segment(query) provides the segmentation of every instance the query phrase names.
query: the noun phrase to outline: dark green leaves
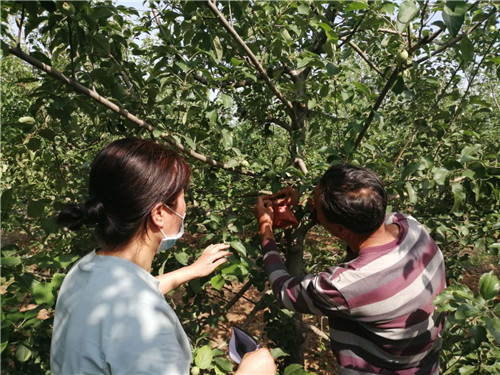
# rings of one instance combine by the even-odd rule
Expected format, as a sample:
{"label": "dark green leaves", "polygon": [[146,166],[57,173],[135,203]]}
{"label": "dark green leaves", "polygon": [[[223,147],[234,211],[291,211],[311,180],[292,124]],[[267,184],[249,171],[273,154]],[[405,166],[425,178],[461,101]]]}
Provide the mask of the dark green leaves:
{"label": "dark green leaves", "polygon": [[459,50],[460,48],[461,55],[465,62],[469,62],[473,61],[474,53],[474,48],[472,43],[468,37],[464,37],[461,42],[460,45]]}
{"label": "dark green leaves", "polygon": [[464,1],[446,1],[446,2],[443,8],[442,16],[448,30],[451,36],[454,37],[457,35],[464,22],[465,18],[465,14],[467,10],[468,4]]}

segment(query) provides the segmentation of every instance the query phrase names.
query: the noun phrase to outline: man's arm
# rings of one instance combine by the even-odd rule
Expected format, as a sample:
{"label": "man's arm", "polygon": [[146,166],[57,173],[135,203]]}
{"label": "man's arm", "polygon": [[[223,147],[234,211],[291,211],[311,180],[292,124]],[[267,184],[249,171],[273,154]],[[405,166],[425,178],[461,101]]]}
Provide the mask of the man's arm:
{"label": "man's arm", "polygon": [[347,309],[347,305],[341,293],[332,285],[329,273],[322,273],[318,275],[309,275],[292,277],[289,273],[275,243],[272,226],[273,214],[271,201],[269,197],[259,197],[255,209],[255,214],[259,223],[259,231],[262,241],[262,252],[264,256],[264,265],[274,294],[279,302],[287,309],[303,313],[307,313],[319,315],[326,315],[333,311],[341,311]]}

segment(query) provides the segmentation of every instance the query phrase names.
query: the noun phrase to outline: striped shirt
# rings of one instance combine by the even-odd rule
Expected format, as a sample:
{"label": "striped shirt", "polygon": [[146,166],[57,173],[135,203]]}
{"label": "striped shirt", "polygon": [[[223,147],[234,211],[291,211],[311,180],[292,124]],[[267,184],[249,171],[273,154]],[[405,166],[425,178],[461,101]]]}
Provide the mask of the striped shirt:
{"label": "striped shirt", "polygon": [[443,255],[426,230],[414,218],[398,213],[393,213],[386,216],[385,223],[399,225],[398,239],[384,245],[366,248],[350,261],[331,267],[321,274],[292,277],[288,272],[273,240],[263,241],[264,264],[275,296],[285,308],[298,312],[327,316],[329,319],[331,346],[341,368],[341,374],[439,374],[439,356],[444,316],[436,311],[431,301],[446,287]]}

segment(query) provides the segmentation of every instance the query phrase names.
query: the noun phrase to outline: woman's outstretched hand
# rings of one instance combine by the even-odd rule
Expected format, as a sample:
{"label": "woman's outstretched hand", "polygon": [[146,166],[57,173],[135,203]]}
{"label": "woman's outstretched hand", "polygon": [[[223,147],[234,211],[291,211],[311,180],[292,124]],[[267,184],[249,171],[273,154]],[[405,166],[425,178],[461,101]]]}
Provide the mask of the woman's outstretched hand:
{"label": "woman's outstretched hand", "polygon": [[222,251],[229,248],[229,244],[220,243],[208,246],[200,256],[190,267],[196,277],[201,277],[206,276],[213,272],[218,266],[226,262],[228,256],[232,254],[231,252],[227,251]]}
{"label": "woman's outstretched hand", "polygon": [[162,294],[166,294],[184,283],[194,279],[209,275],[211,273],[220,265],[227,261],[226,257],[233,253],[224,250],[230,247],[229,245],[221,243],[208,246],[195,262],[190,265],[156,277],[160,281],[159,288]]}

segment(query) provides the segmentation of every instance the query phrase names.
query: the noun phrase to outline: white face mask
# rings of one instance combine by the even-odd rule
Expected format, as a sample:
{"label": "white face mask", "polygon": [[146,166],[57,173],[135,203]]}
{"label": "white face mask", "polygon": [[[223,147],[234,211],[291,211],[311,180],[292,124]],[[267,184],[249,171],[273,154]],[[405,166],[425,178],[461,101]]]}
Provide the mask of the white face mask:
{"label": "white face mask", "polygon": [[185,215],[181,215],[166,205],[165,206],[166,208],[182,219],[181,226],[178,233],[175,235],[170,237],[166,236],[162,229],[163,228],[159,228],[164,238],[161,240],[155,254],[159,254],[160,252],[165,251],[173,247],[178,239],[181,238],[184,233],[184,223]]}

